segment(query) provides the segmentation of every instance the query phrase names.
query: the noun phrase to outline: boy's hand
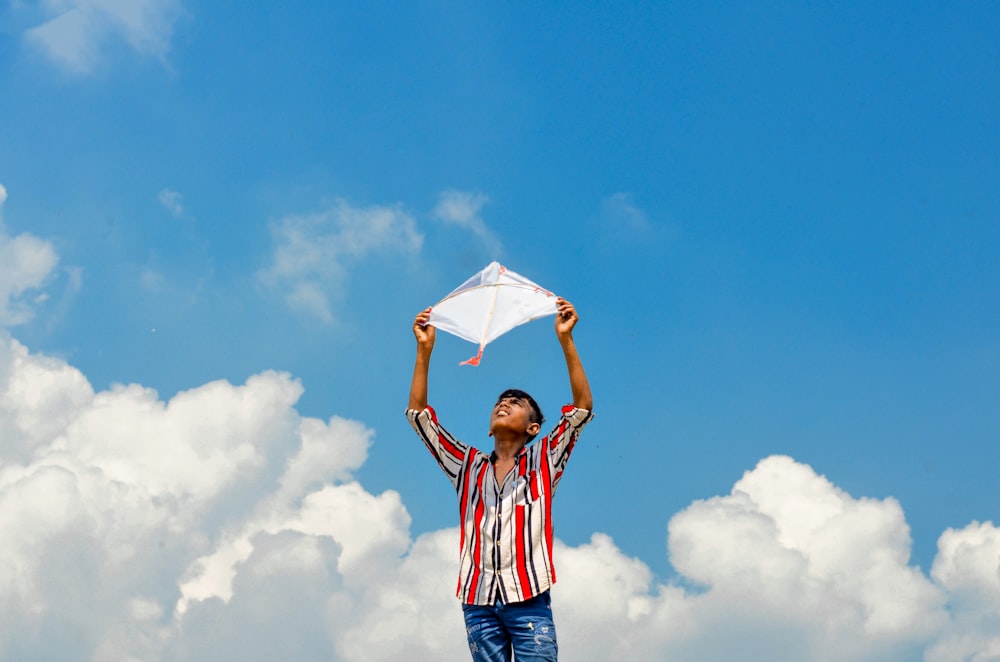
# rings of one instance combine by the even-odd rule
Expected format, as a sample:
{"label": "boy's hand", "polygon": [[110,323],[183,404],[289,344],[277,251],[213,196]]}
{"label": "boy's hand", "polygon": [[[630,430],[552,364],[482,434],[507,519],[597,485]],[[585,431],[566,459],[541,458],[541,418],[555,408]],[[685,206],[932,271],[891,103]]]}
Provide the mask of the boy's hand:
{"label": "boy's hand", "polygon": [[414,320],[413,331],[415,337],[417,341],[418,347],[425,348],[429,350],[433,348],[436,336],[436,331],[435,327],[428,324],[432,308],[428,308],[418,313]]}
{"label": "boy's hand", "polygon": [[561,339],[571,336],[572,331],[579,319],[574,306],[562,297],[558,297],[556,301],[557,311],[555,322],[555,329],[557,336]]}

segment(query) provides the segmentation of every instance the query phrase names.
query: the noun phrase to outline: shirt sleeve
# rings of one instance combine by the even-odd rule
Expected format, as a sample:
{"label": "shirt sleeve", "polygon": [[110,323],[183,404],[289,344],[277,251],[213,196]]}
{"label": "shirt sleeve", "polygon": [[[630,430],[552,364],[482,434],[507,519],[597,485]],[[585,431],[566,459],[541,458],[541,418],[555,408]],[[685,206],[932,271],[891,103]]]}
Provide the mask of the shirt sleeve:
{"label": "shirt sleeve", "polygon": [[456,439],[441,426],[432,407],[428,406],[424,410],[407,409],[406,414],[411,425],[451,481],[453,485],[457,489],[460,472],[470,447]]}
{"label": "shirt sleeve", "polygon": [[565,405],[562,410],[560,419],[544,441],[546,451],[552,471],[552,483],[553,487],[557,486],[582,429],[593,417],[593,413],[589,410],[578,408],[572,405]]}

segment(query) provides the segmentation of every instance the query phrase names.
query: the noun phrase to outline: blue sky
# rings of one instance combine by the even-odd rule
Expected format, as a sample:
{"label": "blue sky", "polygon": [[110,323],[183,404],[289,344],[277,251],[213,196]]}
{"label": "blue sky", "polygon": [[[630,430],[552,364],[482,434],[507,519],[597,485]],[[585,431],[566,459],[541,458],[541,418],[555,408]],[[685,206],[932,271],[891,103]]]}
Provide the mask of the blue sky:
{"label": "blue sky", "polygon": [[[726,494],[764,458],[786,454],[856,500],[898,501],[912,535],[910,566],[929,574],[943,531],[996,520],[995,468],[1000,461],[1000,75],[1000,10],[988,3],[625,3],[472,5],[465,3],[301,3],[295,7],[161,0],[60,3],[12,1],[0,6],[0,175],[4,247],[28,236],[48,248],[50,260],[0,274],[5,331],[32,354],[78,369],[98,394],[130,383],[155,390],[161,402],[222,379],[236,386],[268,370],[284,371],[303,388],[293,410],[302,417],[351,419],[373,431],[373,442],[351,475],[371,494],[399,493],[415,537],[455,526],[454,496],[402,418],[412,361],[411,319],[494,258],[574,302],[582,315],[576,338],[594,389],[596,416],[570,466],[557,503],[557,536],[573,549],[600,532],[664,583],[699,583],[667,554],[667,521],[700,501]],[[456,435],[484,445],[488,409],[498,391],[513,385],[534,392],[551,418],[570,394],[550,322],[520,327],[489,346],[480,368],[458,367],[475,348],[451,336],[440,337],[431,376],[431,401]],[[30,466],[29,455],[8,452],[7,461]]]}

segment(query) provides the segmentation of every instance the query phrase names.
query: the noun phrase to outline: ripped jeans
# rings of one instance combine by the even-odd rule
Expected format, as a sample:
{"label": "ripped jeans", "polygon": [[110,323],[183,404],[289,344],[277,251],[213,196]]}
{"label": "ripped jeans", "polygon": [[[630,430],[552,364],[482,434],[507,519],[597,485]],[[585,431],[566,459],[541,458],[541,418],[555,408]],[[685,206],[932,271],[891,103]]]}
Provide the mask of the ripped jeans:
{"label": "ripped jeans", "polygon": [[474,662],[510,662],[512,658],[518,662],[556,662],[558,649],[551,609],[551,599],[548,591],[523,602],[485,606],[466,604],[462,605],[468,636],[468,641]]}

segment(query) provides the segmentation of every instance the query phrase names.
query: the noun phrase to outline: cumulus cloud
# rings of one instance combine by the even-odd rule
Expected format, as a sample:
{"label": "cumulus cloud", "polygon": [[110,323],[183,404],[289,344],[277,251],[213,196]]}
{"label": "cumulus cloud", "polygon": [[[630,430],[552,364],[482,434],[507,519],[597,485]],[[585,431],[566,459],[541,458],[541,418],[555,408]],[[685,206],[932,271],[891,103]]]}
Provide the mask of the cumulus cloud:
{"label": "cumulus cloud", "polygon": [[938,553],[932,568],[932,576],[947,592],[953,622],[947,633],[929,652],[926,659],[930,662],[958,662],[968,660],[989,660],[1000,659],[1000,529],[991,522],[973,522],[961,530],[947,529],[938,541]]}
{"label": "cumulus cloud", "polygon": [[[303,387],[288,374],[266,371],[242,384],[214,381],[165,400],[141,385],[120,385],[96,392],[83,374],[64,361],[32,353],[10,337],[1,337],[0,353],[0,659],[160,660],[260,659],[372,661],[408,659],[467,660],[460,608],[453,595],[457,568],[458,530],[451,528],[410,537],[410,516],[396,491],[372,494],[353,476],[364,461],[375,433],[360,422],[334,416],[326,420],[303,416],[295,409]],[[566,659],[891,661],[995,659],[1000,608],[1000,530],[987,521],[944,532],[930,577],[909,564],[910,535],[898,501],[852,497],[809,467],[786,456],[766,458],[736,481],[730,493],[697,501],[669,519],[667,549],[678,576],[667,584],[657,580],[644,561],[625,555],[609,536],[596,532],[588,543],[573,547],[557,541],[558,584],[552,589],[561,648]]]}
{"label": "cumulus cloud", "polygon": [[502,251],[502,246],[500,241],[480,216],[480,209],[488,202],[488,198],[480,193],[450,190],[442,193],[433,212],[435,218],[445,223],[462,228],[470,232],[478,238],[493,257],[498,257]]}
{"label": "cumulus cloud", "polygon": [[730,495],[698,501],[671,519],[669,549],[672,564],[683,576],[707,589],[691,601],[703,612],[700,627],[738,623],[755,626],[744,636],[711,645],[734,653],[741,648],[758,651],[752,659],[907,659],[945,625],[944,592],[909,563],[910,535],[900,505],[893,499],[854,499],[809,468],[785,456],[768,457],[736,483]]}
{"label": "cumulus cloud", "polygon": [[[9,337],[0,344],[0,422],[5,460],[0,471],[0,591],[1,595],[0,657],[43,659],[154,659],[178,635],[173,617],[189,573],[197,577],[198,562],[230,539],[226,531],[242,531],[248,522],[286,520],[271,534],[257,533],[235,579],[250,571],[261,577],[276,549],[291,545],[304,560],[312,550],[323,550],[324,562],[335,559],[332,544],[355,559],[378,545],[378,529],[363,528],[356,538],[342,533],[342,541],[310,532],[304,542],[289,543],[283,531],[301,521],[303,529],[332,508],[341,515],[340,533],[346,530],[342,520],[372,500],[393,502],[393,496],[373,497],[346,481],[365,456],[370,434],[360,424],[336,418],[325,421],[299,416],[293,408],[303,388],[286,373],[264,372],[239,385],[215,381],[162,402],[154,391],[133,384],[95,393],[81,373],[59,360],[33,355]],[[50,630],[78,633],[71,639],[50,636]],[[379,518],[391,529],[392,518]],[[329,491],[347,493],[330,499]],[[299,508],[287,505],[302,498]]]}
{"label": "cumulus cloud", "polygon": [[104,56],[108,46],[117,41],[122,41],[138,54],[163,59],[169,50],[174,25],[180,9],[178,0],[44,0],[40,4],[46,18],[45,22],[27,31],[26,39],[59,66],[71,72],[83,75],[91,73]]}
{"label": "cumulus cloud", "polygon": [[[51,243],[27,233],[12,237],[5,232],[2,215],[0,215],[0,327],[22,324],[32,319],[36,305],[46,300],[47,296],[41,289],[51,277],[59,260]],[[0,213],[7,196],[6,189],[0,184]]]}
{"label": "cumulus cloud", "polygon": [[352,266],[369,257],[381,254],[415,254],[421,249],[423,238],[411,216],[398,207],[375,206],[360,208],[338,199],[328,211],[306,216],[289,216],[273,224],[271,230],[274,242],[274,252],[270,264],[257,273],[258,281],[268,289],[281,293],[289,307],[328,322],[334,319],[334,301],[340,296]]}

